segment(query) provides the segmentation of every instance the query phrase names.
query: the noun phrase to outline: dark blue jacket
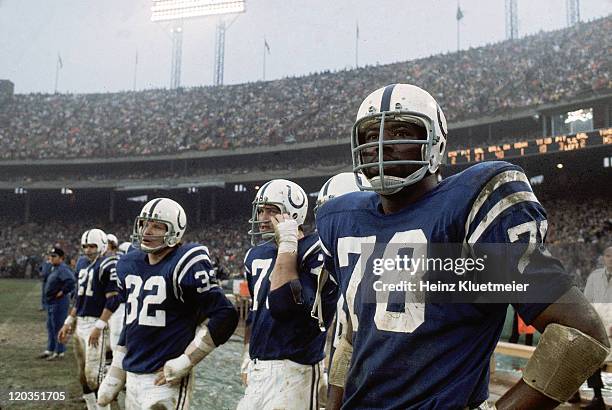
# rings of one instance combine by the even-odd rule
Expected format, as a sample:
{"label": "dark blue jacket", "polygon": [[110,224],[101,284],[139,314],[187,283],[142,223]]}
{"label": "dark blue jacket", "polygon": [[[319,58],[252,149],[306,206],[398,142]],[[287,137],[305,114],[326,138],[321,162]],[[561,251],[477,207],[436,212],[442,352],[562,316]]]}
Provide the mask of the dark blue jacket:
{"label": "dark blue jacket", "polygon": [[64,262],[57,266],[51,266],[44,288],[44,297],[47,303],[53,303],[61,299],[56,299],[56,294],[61,290],[63,294],[62,298],[67,296],[75,289],[75,276],[72,270]]}

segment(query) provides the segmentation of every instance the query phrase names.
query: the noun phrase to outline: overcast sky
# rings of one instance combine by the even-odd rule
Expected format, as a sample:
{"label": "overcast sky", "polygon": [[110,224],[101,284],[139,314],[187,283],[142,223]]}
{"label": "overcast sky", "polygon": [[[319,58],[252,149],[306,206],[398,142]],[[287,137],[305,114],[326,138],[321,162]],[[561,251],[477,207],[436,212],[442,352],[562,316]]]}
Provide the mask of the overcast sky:
{"label": "overcast sky", "polygon": [[[359,27],[359,65],[403,61],[456,49],[457,35],[456,20],[457,0],[248,0],[246,13],[237,17],[226,35],[224,84],[248,82],[262,80],[264,36],[271,48],[266,58],[266,76],[268,80],[326,70],[335,70],[354,66],[356,22]],[[170,24],[150,22],[150,0],[0,0],[0,79],[9,79],[15,83],[16,93],[53,92],[58,52],[64,65],[59,74],[59,91],[84,93],[129,90],[133,88],[135,57],[138,52],[136,89],[167,88],[170,82],[171,50]],[[210,85],[213,81],[215,27],[218,16],[184,21],[181,85],[185,86]],[[499,41],[505,39],[504,0],[460,0],[464,16],[461,22],[461,48]],[[519,36],[566,26],[565,0],[518,0]],[[612,13],[612,0],[581,0],[581,19],[586,21]]]}

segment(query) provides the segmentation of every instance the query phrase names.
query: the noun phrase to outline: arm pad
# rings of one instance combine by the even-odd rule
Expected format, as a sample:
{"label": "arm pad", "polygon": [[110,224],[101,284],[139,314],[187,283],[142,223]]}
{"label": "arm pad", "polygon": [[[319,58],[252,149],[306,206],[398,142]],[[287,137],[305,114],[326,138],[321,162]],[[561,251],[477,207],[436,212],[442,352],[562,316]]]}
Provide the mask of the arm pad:
{"label": "arm pad", "polygon": [[580,386],[604,361],[610,349],[590,336],[574,328],[556,324],[550,324],[546,328],[540,339],[539,343],[528,363],[523,374],[523,379],[526,384],[543,394],[559,402],[565,402],[577,391]]}
{"label": "arm pad", "polygon": [[296,279],[286,283],[280,287],[270,292],[268,296],[268,300],[271,314],[276,320],[286,320],[291,318],[298,314],[306,312],[302,293],[302,288],[300,280]]}
{"label": "arm pad", "polygon": [[343,336],[339,340],[338,345],[334,353],[330,367],[329,374],[329,384],[343,388],[344,388],[347,374],[350,367],[351,358],[353,350],[352,346]]}
{"label": "arm pad", "polygon": [[209,331],[206,325],[199,326],[195,336],[182,355],[166,362],[163,368],[164,375],[167,382],[173,383],[185,377],[197,363],[198,363],[212,351],[216,348]]}
{"label": "arm pad", "polygon": [[126,348],[118,344],[116,348],[113,352],[113,358],[111,366],[100,387],[99,386],[97,403],[102,406],[106,406],[114,399],[125,384],[126,378],[126,374],[122,367],[122,362],[126,352]]}

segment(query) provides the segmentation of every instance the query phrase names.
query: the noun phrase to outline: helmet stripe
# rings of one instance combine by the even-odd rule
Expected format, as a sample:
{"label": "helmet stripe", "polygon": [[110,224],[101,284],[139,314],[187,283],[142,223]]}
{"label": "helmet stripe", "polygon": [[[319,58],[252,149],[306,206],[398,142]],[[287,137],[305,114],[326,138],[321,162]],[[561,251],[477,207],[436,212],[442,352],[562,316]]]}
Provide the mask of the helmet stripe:
{"label": "helmet stripe", "polygon": [[272,182],[273,181],[269,181],[263,185],[261,189],[260,188],[261,194],[257,197],[261,198],[265,198],[264,197],[265,192],[268,187]]}
{"label": "helmet stripe", "polygon": [[158,204],[163,198],[159,198],[153,203],[149,211],[149,213],[148,217],[151,218],[155,209]]}
{"label": "helmet stripe", "polygon": [[323,193],[322,194],[323,197],[326,197],[329,189],[330,184],[331,186],[331,180],[333,179],[329,179],[324,185],[322,189]]}
{"label": "helmet stripe", "polygon": [[382,96],[380,112],[390,111],[390,105],[392,93],[396,84],[393,84],[386,86],[383,92],[383,96]]}
{"label": "helmet stripe", "polygon": [[438,124],[441,130],[442,134],[446,139],[447,137],[447,130],[444,129],[441,117],[441,110],[438,104],[437,109],[437,118]]}
{"label": "helmet stripe", "polygon": [[85,243],[85,244],[89,244],[88,237],[89,239],[89,235],[91,231],[92,230],[89,230],[86,232]]}

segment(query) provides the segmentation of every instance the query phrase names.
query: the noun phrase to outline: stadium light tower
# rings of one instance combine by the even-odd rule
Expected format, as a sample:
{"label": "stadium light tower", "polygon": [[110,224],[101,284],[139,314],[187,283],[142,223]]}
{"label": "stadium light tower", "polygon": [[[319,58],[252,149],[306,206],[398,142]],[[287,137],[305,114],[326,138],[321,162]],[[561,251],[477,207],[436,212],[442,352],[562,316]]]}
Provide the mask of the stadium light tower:
{"label": "stadium light tower", "polygon": [[172,49],[171,72],[171,78],[170,85],[172,89],[176,89],[180,87],[181,72],[182,52],[182,36],[183,32],[182,23],[182,19],[171,29],[172,39]]}
{"label": "stadium light tower", "polygon": [[567,22],[568,28],[576,24],[580,21],[580,7],[579,0],[566,0],[566,10]]}
{"label": "stadium light tower", "polygon": [[[155,22],[172,21],[181,23],[173,28],[172,33],[172,43],[173,47],[172,54],[171,87],[177,89],[180,85],[181,60],[182,56],[182,37],[183,33],[182,22],[184,19],[202,17],[213,15],[221,15],[241,13],[246,11],[245,0],[236,1],[226,0],[153,0],[151,21]],[[218,44],[221,37],[221,47],[217,44],[215,52],[215,82],[220,81],[221,84],[223,80],[223,68],[225,36],[226,27],[223,22],[223,29],[220,33],[218,26],[217,31]]]}
{"label": "stadium light tower", "polygon": [[216,85],[223,85],[224,61],[225,40],[226,26],[225,21],[222,19],[218,21],[216,28],[215,47],[215,62],[213,84]]}
{"label": "stadium light tower", "polygon": [[505,6],[506,28],[506,39],[518,39],[518,11],[517,0],[505,0]]}

